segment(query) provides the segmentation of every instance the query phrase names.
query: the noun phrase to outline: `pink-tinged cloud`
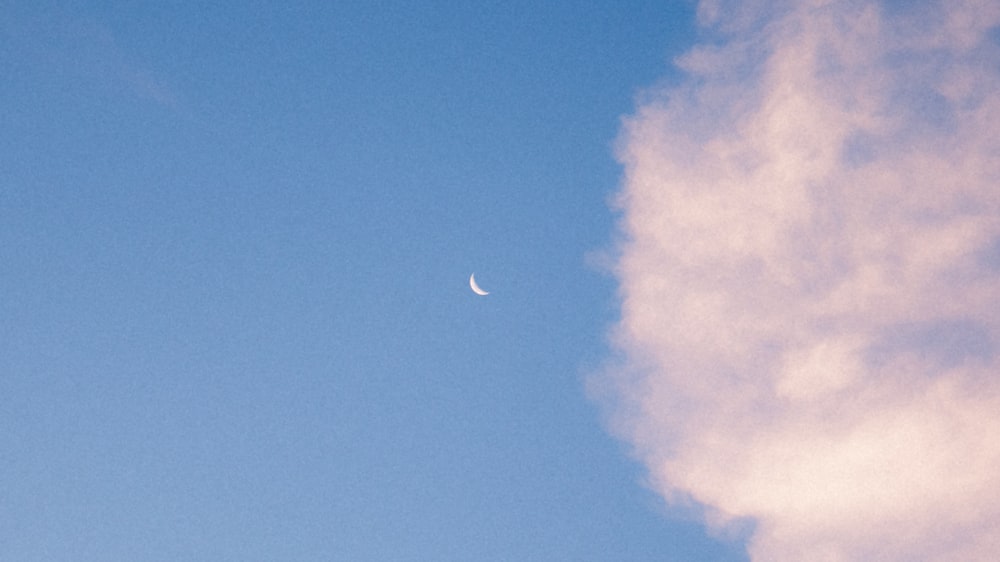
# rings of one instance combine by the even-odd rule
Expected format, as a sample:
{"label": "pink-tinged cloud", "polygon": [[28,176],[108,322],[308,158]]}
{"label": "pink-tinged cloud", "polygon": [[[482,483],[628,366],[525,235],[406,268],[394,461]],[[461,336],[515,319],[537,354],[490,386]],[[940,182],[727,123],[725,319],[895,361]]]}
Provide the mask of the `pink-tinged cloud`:
{"label": "pink-tinged cloud", "polygon": [[993,561],[1000,552],[1000,44],[1000,2],[944,0],[888,6],[868,1],[745,2],[706,0],[699,7],[699,19],[714,38],[676,61],[688,76],[682,84],[652,90],[624,124],[618,154],[626,171],[619,197],[621,238],[614,271],[620,283],[621,318],[612,335],[622,360],[597,382],[605,389],[613,426],[648,468],[650,484],[670,502],[701,504],[711,526],[749,525],[748,550],[758,561]]}

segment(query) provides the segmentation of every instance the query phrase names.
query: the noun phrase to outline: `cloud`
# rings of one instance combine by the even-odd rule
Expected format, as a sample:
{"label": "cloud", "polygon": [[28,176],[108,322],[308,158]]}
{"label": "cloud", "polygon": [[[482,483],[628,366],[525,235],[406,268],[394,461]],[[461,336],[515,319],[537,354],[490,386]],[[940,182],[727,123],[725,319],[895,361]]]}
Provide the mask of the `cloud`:
{"label": "cloud", "polygon": [[177,109],[180,99],[176,92],[146,65],[136,60],[123,46],[109,25],[93,18],[71,14],[59,8],[50,9],[33,5],[5,13],[6,18],[0,25],[0,38],[6,41],[17,63],[54,76],[71,86],[88,90],[112,88],[171,109]]}
{"label": "cloud", "polygon": [[676,61],[687,77],[682,83],[649,90],[623,126],[617,154],[626,171],[618,198],[621,238],[614,268],[620,285],[621,317],[612,334],[622,360],[600,378],[613,426],[648,468],[650,484],[670,502],[703,505],[707,522],[720,529],[752,522],[748,548],[753,560],[987,560],[1000,551],[1000,178],[1000,4],[989,0],[881,4],[867,1],[744,2],[704,0],[697,13],[709,39]]}

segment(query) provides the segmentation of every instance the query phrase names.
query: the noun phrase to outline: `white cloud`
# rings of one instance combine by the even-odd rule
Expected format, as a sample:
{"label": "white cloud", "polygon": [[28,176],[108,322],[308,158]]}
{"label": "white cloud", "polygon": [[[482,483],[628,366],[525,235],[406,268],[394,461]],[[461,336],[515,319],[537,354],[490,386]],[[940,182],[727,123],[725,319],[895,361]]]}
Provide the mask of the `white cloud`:
{"label": "white cloud", "polygon": [[918,8],[859,1],[831,2],[741,3],[702,1],[698,16],[720,36],[711,46],[697,47],[677,62],[689,77],[683,85],[651,91],[624,125],[618,154],[626,172],[619,198],[622,236],[616,268],[621,294],[621,319],[613,335],[624,361],[605,376],[614,389],[612,422],[648,467],[652,485],[670,501],[694,500],[705,506],[711,523],[721,527],[750,518],[755,524],[749,547],[753,560],[987,560],[1000,551],[1000,151],[1000,49],[992,32],[1000,22],[1000,4],[991,1],[923,2]]}

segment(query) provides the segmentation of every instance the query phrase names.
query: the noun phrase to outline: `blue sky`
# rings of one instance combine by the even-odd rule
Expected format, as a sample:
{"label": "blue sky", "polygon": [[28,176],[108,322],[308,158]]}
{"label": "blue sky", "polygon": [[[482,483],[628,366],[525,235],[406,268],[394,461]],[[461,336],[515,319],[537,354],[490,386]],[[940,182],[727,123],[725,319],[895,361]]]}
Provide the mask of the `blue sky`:
{"label": "blue sky", "polygon": [[[0,559],[22,560],[745,560],[740,540],[720,541],[644,486],[645,468],[628,457],[629,446],[612,438],[584,386],[610,355],[606,334],[618,316],[615,279],[595,267],[593,256],[612,247],[616,218],[608,203],[623,174],[612,147],[640,89],[677,76],[668,63],[695,40],[694,7],[690,2],[474,3],[423,2],[169,3],[137,7],[97,2],[3,2],[0,45],[0,318]],[[472,272],[491,295],[477,298],[467,287]]]}

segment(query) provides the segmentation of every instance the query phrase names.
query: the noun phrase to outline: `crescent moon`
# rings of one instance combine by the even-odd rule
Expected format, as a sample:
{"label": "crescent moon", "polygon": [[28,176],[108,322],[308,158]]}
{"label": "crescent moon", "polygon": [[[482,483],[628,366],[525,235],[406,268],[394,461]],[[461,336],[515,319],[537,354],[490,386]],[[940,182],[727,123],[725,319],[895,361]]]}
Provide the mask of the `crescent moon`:
{"label": "crescent moon", "polygon": [[489,294],[489,292],[482,289],[476,282],[474,277],[474,273],[470,276],[469,283],[471,288],[477,295],[484,296]]}

